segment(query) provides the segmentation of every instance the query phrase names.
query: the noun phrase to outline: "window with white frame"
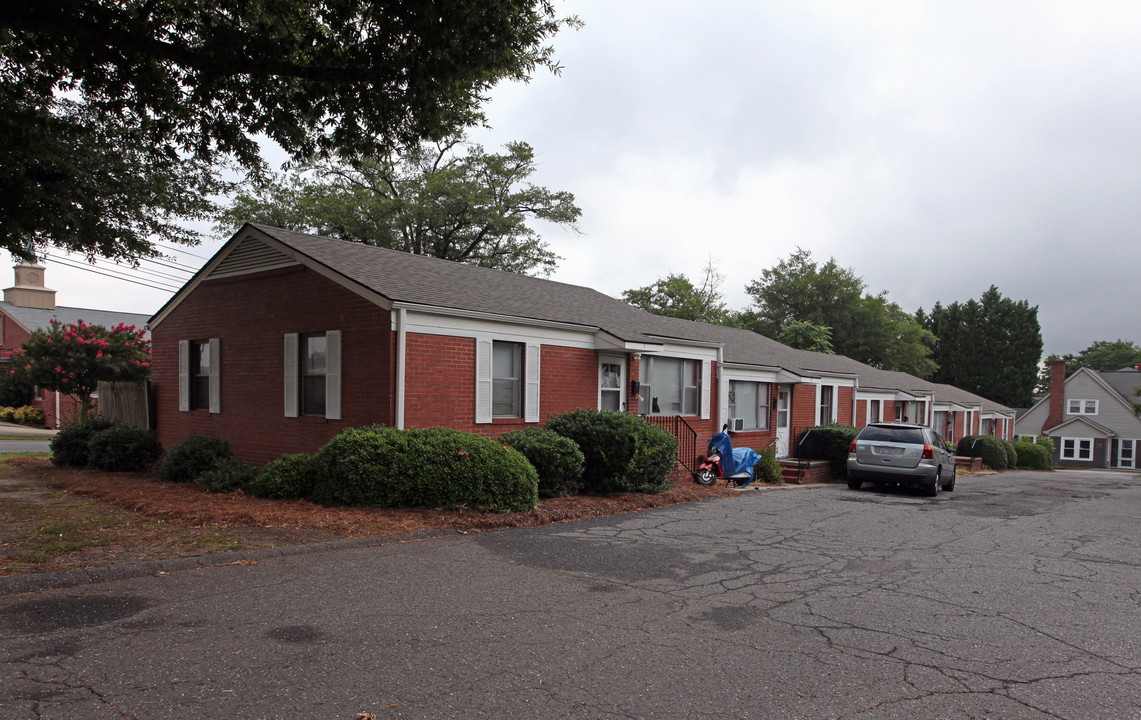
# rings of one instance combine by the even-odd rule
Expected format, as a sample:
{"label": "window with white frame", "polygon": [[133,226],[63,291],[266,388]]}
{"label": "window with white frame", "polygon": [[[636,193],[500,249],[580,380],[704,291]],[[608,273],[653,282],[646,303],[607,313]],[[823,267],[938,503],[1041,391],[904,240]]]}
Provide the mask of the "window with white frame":
{"label": "window with white frame", "polygon": [[833,400],[834,396],[834,387],[830,385],[821,385],[819,388],[819,425],[826,425],[834,422]]}
{"label": "window with white frame", "polygon": [[206,410],[212,413],[221,413],[220,372],[221,368],[220,355],[220,339],[212,338],[208,340],[183,340],[178,342],[179,398],[179,410],[183,412],[198,410]]}
{"label": "window with white frame", "polygon": [[1085,438],[1062,438],[1062,443],[1060,453],[1060,458],[1065,459],[1083,461],[1092,461],[1093,457],[1093,447],[1094,443],[1093,439]]}
{"label": "window with white frame", "polygon": [[286,417],[308,416],[329,419],[341,419],[341,359],[342,333],[338,329],[323,332],[305,333],[289,333],[284,335],[284,413]]}
{"label": "window with white frame", "polygon": [[642,398],[638,410],[643,414],[666,414],[695,415],[701,412],[700,402],[702,367],[701,361],[668,357],[642,356],[640,392]]}
{"label": "window with white frame", "polygon": [[1098,400],[1092,399],[1068,399],[1067,414],[1073,415],[1098,415]]}
{"label": "window with white frame", "polygon": [[493,341],[492,346],[492,417],[521,417],[522,357],[522,344],[517,342]]}
{"label": "window with white frame", "polygon": [[882,400],[874,399],[868,401],[867,412],[867,423],[881,422],[882,418]]}
{"label": "window with white frame", "polygon": [[769,428],[769,383],[733,380],[729,382],[729,416],[743,419],[742,430],[763,430]]}

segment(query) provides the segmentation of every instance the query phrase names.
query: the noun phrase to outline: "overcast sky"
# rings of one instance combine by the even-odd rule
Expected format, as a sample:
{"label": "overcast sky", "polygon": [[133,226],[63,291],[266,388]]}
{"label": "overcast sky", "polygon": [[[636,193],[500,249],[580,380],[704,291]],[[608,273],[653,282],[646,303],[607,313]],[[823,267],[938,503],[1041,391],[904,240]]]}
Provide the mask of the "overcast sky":
{"label": "overcast sky", "polygon": [[[1038,306],[1046,352],[1077,352],[1096,340],[1141,340],[1141,243],[1141,2],[1082,0],[973,1],[691,2],[660,0],[556,0],[556,5],[587,24],[554,40],[564,73],[498,88],[487,110],[493,130],[472,135],[491,149],[513,139],[531,143],[541,164],[535,183],[574,193],[583,213],[580,236],[554,227],[542,231],[564,262],[552,279],[589,286],[615,296],[674,272],[696,279],[710,256],[726,277],[722,290],[731,308],[747,307],[746,284],[801,246],[822,262],[832,257],[908,311],[977,298],[993,283],[1006,296]],[[47,278],[61,305],[152,312],[170,295],[49,263]],[[197,265],[204,260],[179,252],[178,262]],[[216,243],[189,251],[206,258]]]}

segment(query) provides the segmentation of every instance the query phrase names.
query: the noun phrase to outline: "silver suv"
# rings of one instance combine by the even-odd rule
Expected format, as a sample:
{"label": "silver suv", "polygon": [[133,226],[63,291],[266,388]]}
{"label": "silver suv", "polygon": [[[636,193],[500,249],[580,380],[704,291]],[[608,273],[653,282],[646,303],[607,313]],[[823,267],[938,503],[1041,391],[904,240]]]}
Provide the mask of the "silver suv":
{"label": "silver suv", "polygon": [[852,489],[859,489],[864,481],[882,484],[905,485],[919,488],[929,497],[937,496],[940,487],[946,491],[954,491],[956,476],[955,461],[942,438],[929,427],[905,423],[880,422],[871,424],[862,429],[850,445],[847,463],[848,486]]}

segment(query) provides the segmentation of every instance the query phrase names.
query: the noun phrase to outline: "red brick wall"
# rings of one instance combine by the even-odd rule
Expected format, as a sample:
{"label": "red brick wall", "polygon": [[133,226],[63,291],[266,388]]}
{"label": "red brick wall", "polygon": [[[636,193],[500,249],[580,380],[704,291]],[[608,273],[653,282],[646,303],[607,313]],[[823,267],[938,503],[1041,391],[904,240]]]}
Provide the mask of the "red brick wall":
{"label": "red brick wall", "polygon": [[853,414],[853,398],[855,389],[851,387],[837,387],[835,391],[838,397],[836,414],[837,422],[849,425],[855,425]]}
{"label": "red brick wall", "polygon": [[[409,334],[407,338],[408,364],[406,368],[405,427],[426,427],[439,425],[491,437],[529,425],[519,418],[496,418],[489,424],[475,424],[475,341],[471,338],[417,334]],[[579,408],[598,408],[598,353],[592,350],[543,345],[541,349],[540,374],[540,416],[542,423],[551,416]]]}
{"label": "red brick wall", "polygon": [[[193,434],[228,439],[238,455],[248,462],[261,464],[286,453],[314,451],[345,427],[393,422],[391,368],[392,334],[389,313],[310,270],[288,269],[203,283],[152,331],[153,357],[152,370],[159,437],[167,450]],[[329,330],[342,330],[342,419],[334,421],[313,417],[285,418],[283,402],[283,338],[286,333],[320,332]],[[221,339],[221,414],[202,410],[178,411],[178,341],[216,338]]]}

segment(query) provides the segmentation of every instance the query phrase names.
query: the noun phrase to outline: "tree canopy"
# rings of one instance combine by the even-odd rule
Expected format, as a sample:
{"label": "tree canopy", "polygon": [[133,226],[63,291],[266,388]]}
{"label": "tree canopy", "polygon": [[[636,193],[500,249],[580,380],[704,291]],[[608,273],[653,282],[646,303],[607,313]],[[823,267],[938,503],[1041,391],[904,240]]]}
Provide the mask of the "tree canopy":
{"label": "tree canopy", "polygon": [[670,274],[648,286],[624,291],[621,296],[625,302],[658,315],[723,325],[729,315],[719,289],[725,277],[717,272],[711,259],[704,269],[700,287],[695,286],[686,275]]}
{"label": "tree canopy", "polygon": [[[177,230],[171,221],[210,210],[193,199],[218,189],[228,160],[255,174],[263,169],[257,137],[271,138],[297,161],[340,154],[374,154],[399,144],[439,139],[483,121],[480,107],[497,81],[528,78],[540,66],[558,72],[549,41],[560,28],[579,24],[576,18],[558,18],[550,0],[421,2],[379,4],[369,1],[223,0],[207,3],[170,0],[61,0],[54,2],[3,3],[0,10],[0,139],[5,145],[0,176],[5,203],[0,214],[0,235],[6,249],[28,260],[27,241],[127,259],[156,254],[150,235],[177,241],[195,240],[193,233]],[[19,182],[32,185],[26,192],[5,196]],[[69,177],[79,177],[79,189],[66,193]],[[55,205],[43,209],[38,201],[49,196]],[[120,197],[93,203],[90,199],[111,195]],[[126,173],[135,179],[117,185]]]}
{"label": "tree canopy", "polygon": [[835,352],[875,367],[906,372],[921,377],[929,377],[937,366],[930,356],[935,337],[895,303],[888,300],[886,292],[875,295],[867,294],[865,283],[853,270],[841,267],[831,258],[821,265],[814,261],[809,251],[800,248],[772,268],[764,270],[760,278],[750,283],[746,289],[753,300],[754,307],[735,316],[737,323],[769,337],[779,338],[782,328],[799,322],[832,329],[831,343]]}
{"label": "tree canopy", "polygon": [[398,250],[514,272],[548,275],[560,259],[528,222],[536,219],[574,229],[581,212],[570,192],[553,191],[527,182],[536,168],[533,149],[525,142],[507,143],[504,153],[488,153],[479,145],[465,145],[459,136],[440,143],[424,143],[350,161],[322,160],[293,172],[271,175],[251,191],[237,195],[231,205],[219,215],[219,230],[230,231],[248,221],[330,236]]}
{"label": "tree canopy", "polygon": [[1033,399],[1043,344],[1036,306],[1030,306],[1026,300],[1017,301],[1004,297],[993,284],[977,301],[972,299],[964,303],[955,302],[945,307],[937,303],[928,316],[920,307],[916,317],[937,339],[933,357],[940,367],[931,379],[958,387],[1012,407],[1028,407]]}

